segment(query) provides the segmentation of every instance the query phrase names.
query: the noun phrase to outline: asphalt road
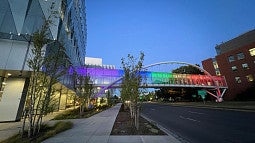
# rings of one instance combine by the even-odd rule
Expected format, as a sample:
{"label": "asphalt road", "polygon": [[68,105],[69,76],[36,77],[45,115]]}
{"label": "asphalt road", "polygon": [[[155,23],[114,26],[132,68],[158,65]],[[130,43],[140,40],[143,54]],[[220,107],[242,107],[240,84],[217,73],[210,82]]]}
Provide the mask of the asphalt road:
{"label": "asphalt road", "polygon": [[142,106],[142,114],[156,122],[168,130],[176,136],[181,138],[183,142],[198,143],[255,143],[255,112],[249,112],[235,111],[214,109],[202,108],[189,107],[177,106],[163,105],[151,103],[144,103]]}

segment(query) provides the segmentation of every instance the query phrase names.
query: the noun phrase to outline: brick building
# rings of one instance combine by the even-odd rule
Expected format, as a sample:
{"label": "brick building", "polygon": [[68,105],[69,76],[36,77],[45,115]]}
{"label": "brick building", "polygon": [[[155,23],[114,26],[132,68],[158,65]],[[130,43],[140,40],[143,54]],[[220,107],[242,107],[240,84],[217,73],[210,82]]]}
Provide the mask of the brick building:
{"label": "brick building", "polygon": [[233,100],[236,96],[238,94],[244,91],[252,85],[255,77],[255,30],[252,30],[237,37],[221,44],[215,47],[217,54],[214,58],[210,58],[203,61],[202,62],[203,68],[213,75],[218,75],[225,76],[228,85],[228,89],[225,94],[223,98],[225,99],[223,100]]}

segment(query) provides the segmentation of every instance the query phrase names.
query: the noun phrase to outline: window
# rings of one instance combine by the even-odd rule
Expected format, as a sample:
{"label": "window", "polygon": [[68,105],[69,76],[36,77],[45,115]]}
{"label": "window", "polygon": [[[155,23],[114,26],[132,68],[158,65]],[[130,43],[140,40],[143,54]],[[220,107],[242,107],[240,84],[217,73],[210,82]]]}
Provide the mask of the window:
{"label": "window", "polygon": [[232,55],[228,57],[229,62],[231,62],[235,61],[235,59],[233,55]]}
{"label": "window", "polygon": [[239,60],[244,59],[244,54],[242,53],[238,53],[237,56],[238,61]]}
{"label": "window", "polygon": [[237,83],[241,83],[241,78],[239,77],[235,77],[235,79]]}
{"label": "window", "polygon": [[219,69],[214,70],[216,71],[216,75],[220,76],[221,74]]}
{"label": "window", "polygon": [[235,66],[233,66],[231,67],[232,71],[237,71],[237,67]]}
{"label": "window", "polygon": [[249,69],[248,65],[249,64],[246,63],[242,64],[243,69]]}
{"label": "window", "polygon": [[250,54],[251,56],[255,56],[255,48],[251,48],[253,49],[249,49]]}
{"label": "window", "polygon": [[213,65],[215,69],[218,69],[219,68],[217,62],[213,62]]}
{"label": "window", "polygon": [[253,80],[253,75],[249,74],[251,75],[247,75],[246,77],[248,81],[248,82],[252,82],[254,79]]}

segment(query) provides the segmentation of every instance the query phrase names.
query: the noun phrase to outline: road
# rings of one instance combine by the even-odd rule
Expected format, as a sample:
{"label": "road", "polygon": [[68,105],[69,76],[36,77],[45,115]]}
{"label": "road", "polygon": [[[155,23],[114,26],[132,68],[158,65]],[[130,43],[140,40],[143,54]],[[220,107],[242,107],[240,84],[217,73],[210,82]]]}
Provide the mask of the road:
{"label": "road", "polygon": [[181,138],[183,142],[198,143],[235,143],[255,143],[255,112],[248,112],[236,111],[213,109],[203,108],[187,107],[179,106],[163,105],[152,103],[144,103],[142,106],[142,114],[156,122],[168,130],[176,136]]}

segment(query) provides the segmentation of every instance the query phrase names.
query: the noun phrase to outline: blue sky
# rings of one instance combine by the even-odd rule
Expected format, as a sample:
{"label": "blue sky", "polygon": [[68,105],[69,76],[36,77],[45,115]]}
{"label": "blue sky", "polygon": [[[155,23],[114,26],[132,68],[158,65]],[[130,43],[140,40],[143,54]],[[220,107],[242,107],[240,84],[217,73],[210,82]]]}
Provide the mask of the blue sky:
{"label": "blue sky", "polygon": [[144,64],[146,65],[158,62],[167,61],[177,61],[188,62],[194,64],[201,64],[202,60],[216,56],[215,45],[233,38],[255,28],[255,13],[254,8],[255,4],[255,0],[86,0],[87,24],[87,30],[88,34],[87,43],[86,56],[102,58],[104,64],[116,65],[117,69],[121,67],[121,58],[131,54],[138,57],[141,50],[145,53],[145,59]]}

